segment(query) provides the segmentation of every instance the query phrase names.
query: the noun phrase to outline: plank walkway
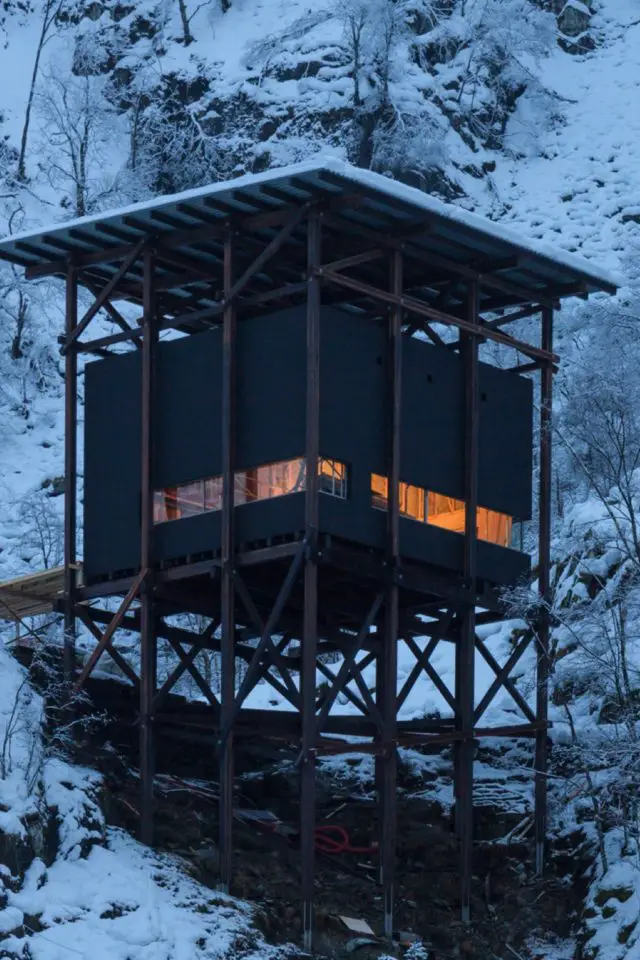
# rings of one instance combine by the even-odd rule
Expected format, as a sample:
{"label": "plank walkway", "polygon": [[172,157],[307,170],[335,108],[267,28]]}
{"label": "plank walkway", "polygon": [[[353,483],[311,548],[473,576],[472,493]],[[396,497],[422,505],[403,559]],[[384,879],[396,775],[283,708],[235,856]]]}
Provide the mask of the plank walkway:
{"label": "plank walkway", "polygon": [[[19,622],[24,618],[54,612],[56,605],[64,596],[64,566],[53,568],[0,583],[0,620]],[[82,577],[79,569],[78,580]]]}

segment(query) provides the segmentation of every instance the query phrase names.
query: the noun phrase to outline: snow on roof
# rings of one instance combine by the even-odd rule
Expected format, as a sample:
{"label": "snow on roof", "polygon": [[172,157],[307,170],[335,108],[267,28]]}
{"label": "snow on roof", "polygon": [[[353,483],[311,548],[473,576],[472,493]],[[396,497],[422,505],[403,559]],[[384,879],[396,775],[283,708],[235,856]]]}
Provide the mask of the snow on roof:
{"label": "snow on roof", "polygon": [[[62,234],[102,222],[114,222],[130,216],[204,199],[226,199],[230,195],[258,193],[260,188],[306,177],[322,179],[324,173],[346,182],[366,188],[384,199],[414,208],[417,216],[422,212],[472,232],[476,235],[517,249],[588,280],[598,289],[614,290],[621,284],[618,277],[585,259],[548,244],[524,237],[514,230],[452,204],[446,203],[416,188],[400,183],[380,174],[358,168],[338,158],[324,157],[320,159],[306,161],[256,174],[247,174],[237,178],[167,196],[80,218],[44,229],[29,230],[0,240],[0,259],[4,251],[7,258],[27,265],[34,262],[29,255],[21,256],[19,245],[58,233]],[[46,259],[52,259],[55,255],[49,250]]]}

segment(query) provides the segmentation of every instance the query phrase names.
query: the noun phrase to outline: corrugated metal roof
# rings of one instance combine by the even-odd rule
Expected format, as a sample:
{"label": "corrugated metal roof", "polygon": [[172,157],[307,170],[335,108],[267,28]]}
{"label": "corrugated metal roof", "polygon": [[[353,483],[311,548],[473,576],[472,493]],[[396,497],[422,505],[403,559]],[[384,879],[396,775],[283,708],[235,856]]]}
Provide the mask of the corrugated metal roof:
{"label": "corrugated metal roof", "polygon": [[[444,261],[484,273],[503,290],[503,303],[508,306],[510,285],[515,290],[510,302],[536,301],[541,298],[617,290],[617,278],[580,257],[528,239],[497,224],[380,175],[333,160],[302,163],[201,188],[0,240],[0,258],[26,267],[31,275],[48,270],[64,275],[69,256],[95,263],[95,270],[82,271],[88,285],[92,277],[97,284],[115,274],[126,255],[125,248],[151,234],[160,252],[157,271],[160,287],[187,311],[200,309],[217,300],[211,283],[219,273],[222,255],[221,238],[212,235],[230,219],[253,221],[252,230],[267,241],[277,231],[268,214],[289,207],[319,200],[325,202],[326,252],[331,252],[334,239],[340,238],[343,247],[363,236],[373,239],[390,234],[406,239],[407,253],[426,263],[446,268]],[[121,294],[137,301],[134,285],[140,282],[140,268],[133,262],[118,289]],[[287,245],[301,259],[303,239],[293,231]]]}

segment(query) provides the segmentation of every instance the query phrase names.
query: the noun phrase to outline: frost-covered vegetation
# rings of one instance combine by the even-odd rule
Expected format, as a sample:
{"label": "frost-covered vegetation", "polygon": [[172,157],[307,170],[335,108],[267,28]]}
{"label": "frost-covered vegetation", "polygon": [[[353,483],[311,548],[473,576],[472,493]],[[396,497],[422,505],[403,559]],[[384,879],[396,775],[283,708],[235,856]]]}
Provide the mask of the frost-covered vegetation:
{"label": "frost-covered vegetation", "polygon": [[[333,155],[394,177],[618,271],[623,285],[617,298],[569,303],[557,316],[556,342],[563,361],[556,381],[554,520],[552,825],[558,836],[580,828],[595,857],[582,931],[585,955],[610,960],[640,956],[640,745],[640,335],[640,113],[638,109],[640,14],[636,0],[332,0],[313,4],[292,0],[0,0],[0,234],[319,155]],[[4,265],[0,269],[0,575],[4,578],[59,563],[62,456],[61,367],[57,347],[62,305],[60,290],[47,283],[25,285],[20,272]],[[134,890],[113,928],[137,911],[148,911],[148,942],[170,923],[163,914],[173,879],[132,903],[149,861],[125,839],[96,826],[95,848],[80,861],[62,843],[54,863],[45,867],[37,846],[21,892],[0,900],[0,932],[11,928],[17,950],[29,934],[24,917],[44,912],[73,917],[67,933],[50,934],[74,953],[84,905],[63,900],[64,884],[96,884],[92,863]],[[11,660],[2,653],[2,730],[15,729],[0,758],[0,830],[22,833],[35,805],[62,810],[78,789],[91,805],[91,780],[43,754],[38,732],[40,704]],[[193,924],[194,943],[211,935],[206,915],[188,913],[196,893],[186,887],[173,898],[177,924]],[[527,629],[531,595],[514,596],[515,634]],[[412,715],[441,707],[426,685],[420,702],[406,704]],[[43,932],[33,956],[59,956]],[[535,696],[526,667],[517,683],[527,697]],[[122,957],[146,955],[124,936]],[[511,641],[508,630],[493,638],[506,657]],[[173,876],[174,865],[155,863],[152,871]],[[446,679],[452,666],[443,659],[436,666]],[[496,708],[508,715],[514,706],[498,700]]]}

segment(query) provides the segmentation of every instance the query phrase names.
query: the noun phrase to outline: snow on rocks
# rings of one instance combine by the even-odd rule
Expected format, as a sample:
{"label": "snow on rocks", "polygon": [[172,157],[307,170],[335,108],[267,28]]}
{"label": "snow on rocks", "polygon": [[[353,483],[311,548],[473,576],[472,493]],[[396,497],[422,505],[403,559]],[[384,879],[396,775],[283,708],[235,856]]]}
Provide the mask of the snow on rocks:
{"label": "snow on rocks", "polygon": [[636,859],[625,855],[621,836],[616,833],[609,835],[607,844],[611,858],[611,865],[604,875],[592,886],[586,908],[587,947],[584,956],[596,960],[638,960],[640,956],[640,868]]}
{"label": "snow on rocks", "polygon": [[233,957],[245,960],[269,960],[292,952],[268,946],[257,929],[255,914],[249,905],[214,892],[193,880],[180,860],[152,852],[120,830],[106,828],[99,803],[102,779],[94,772],[45,754],[41,738],[42,700],[29,686],[26,671],[0,646],[0,750],[5,773],[0,772],[0,853],[12,866],[0,866],[0,955],[33,960],[67,960],[74,956],[103,960],[210,960]]}
{"label": "snow on rocks", "polygon": [[[178,861],[149,851],[120,830],[107,830],[106,846],[95,846],[86,858],[60,857],[47,869],[41,861],[35,861],[28,872],[21,890],[9,896],[9,905],[0,914],[0,926],[9,912],[14,926],[24,928],[2,942],[3,949],[18,957],[24,956],[27,945],[34,960],[67,960],[71,956],[90,957],[94,960],[189,960],[234,957],[265,960],[287,952],[269,948],[253,925],[253,914],[249,906],[203,887],[185,874]],[[27,929],[26,918],[36,918],[37,928]]]}

